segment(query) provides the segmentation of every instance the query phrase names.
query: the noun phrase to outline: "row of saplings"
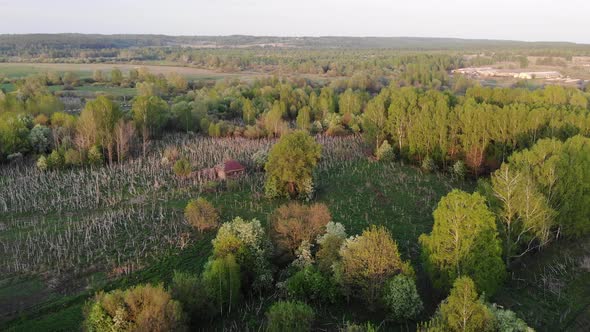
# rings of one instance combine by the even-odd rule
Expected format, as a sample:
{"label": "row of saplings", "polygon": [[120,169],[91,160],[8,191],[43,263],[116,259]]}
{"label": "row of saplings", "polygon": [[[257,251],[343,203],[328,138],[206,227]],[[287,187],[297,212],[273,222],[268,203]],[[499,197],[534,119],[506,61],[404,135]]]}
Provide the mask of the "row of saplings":
{"label": "row of saplings", "polygon": [[[416,320],[424,307],[415,285],[415,273],[409,262],[402,260],[396,242],[384,227],[371,226],[359,235],[348,237],[342,224],[333,222],[328,208],[322,204],[305,205],[293,203],[279,207],[269,218],[268,233],[259,220],[245,220],[238,217],[219,226],[219,215],[216,209],[203,198],[189,202],[185,210],[185,218],[201,232],[218,228],[216,237],[212,240],[213,252],[200,276],[176,272],[167,290],[161,285],[142,285],[130,289],[98,294],[86,309],[85,328],[90,331],[167,331],[187,329],[188,324],[195,326],[204,319],[235,314],[240,311],[238,306],[245,296],[254,296],[273,292],[280,298],[266,310],[266,325],[267,331],[309,331],[318,323],[314,308],[346,301],[361,301],[371,310],[386,313],[387,321],[404,322]],[[449,297],[443,301],[432,320],[418,325],[418,329],[426,331],[527,331],[527,325],[512,312],[486,303],[478,294],[479,287],[467,276],[455,276],[454,280],[446,279],[452,286]],[[352,331],[376,331],[370,323],[360,325],[349,323],[331,330]],[[444,205],[439,205],[435,214],[452,213]],[[470,195],[454,191],[451,195]],[[242,328],[255,328],[256,324]]]}

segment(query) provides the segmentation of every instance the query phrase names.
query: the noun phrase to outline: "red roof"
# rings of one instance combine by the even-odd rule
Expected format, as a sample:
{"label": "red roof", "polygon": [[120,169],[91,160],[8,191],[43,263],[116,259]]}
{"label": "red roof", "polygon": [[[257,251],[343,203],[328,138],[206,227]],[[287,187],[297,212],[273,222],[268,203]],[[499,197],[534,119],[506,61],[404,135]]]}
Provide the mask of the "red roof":
{"label": "red roof", "polygon": [[245,167],[235,160],[229,160],[224,162],[224,170],[227,174],[227,172],[232,172],[245,170]]}

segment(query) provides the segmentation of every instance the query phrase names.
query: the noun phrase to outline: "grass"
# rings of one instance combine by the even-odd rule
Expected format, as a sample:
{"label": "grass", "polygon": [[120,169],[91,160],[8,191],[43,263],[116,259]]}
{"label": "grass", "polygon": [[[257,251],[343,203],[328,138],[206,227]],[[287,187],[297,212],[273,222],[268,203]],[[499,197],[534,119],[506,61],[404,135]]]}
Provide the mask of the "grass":
{"label": "grass", "polygon": [[550,331],[565,330],[578,331],[586,329],[590,323],[590,260],[590,238],[584,238],[574,241],[566,240],[555,243],[541,252],[535,253],[524,260],[513,269],[509,282],[493,299],[499,303],[508,307],[519,314],[532,326],[541,331]]}
{"label": "grass", "polygon": [[[391,230],[398,243],[405,258],[412,258],[416,266],[418,257],[416,240],[421,233],[430,229],[432,222],[431,213],[439,198],[455,186],[471,187],[469,183],[459,184],[450,182],[443,175],[433,174],[423,174],[419,170],[396,163],[389,164],[375,163],[363,159],[352,162],[348,162],[334,168],[323,170],[318,176],[317,201],[326,203],[332,212],[334,220],[344,224],[350,234],[358,234],[370,224],[384,225]],[[210,241],[214,234],[207,234],[196,238],[195,242],[183,251],[177,250],[164,257],[155,260],[144,269],[118,279],[104,280],[104,274],[98,277],[97,287],[80,290],[69,299],[65,298],[53,299],[40,304],[31,311],[31,315],[12,322],[7,327],[15,331],[34,330],[53,330],[62,315],[66,327],[71,330],[80,326],[82,317],[80,309],[85,300],[97,289],[107,290],[147,282],[157,283],[169,281],[174,270],[178,270],[198,273],[210,254],[211,250]],[[220,208],[223,220],[230,220],[235,217],[256,218],[265,223],[269,214],[284,201],[280,200],[266,200],[262,194],[263,177],[255,176],[251,180],[254,184],[245,185],[232,181],[228,182],[225,190],[204,194],[214,205]],[[182,211],[188,199],[198,194],[190,190],[178,190],[177,198],[163,203],[167,210]],[[347,316],[345,308],[333,308],[335,312]],[[349,317],[353,319],[367,319],[362,313],[360,317]],[[337,324],[331,318],[326,324]],[[261,317],[252,317],[256,321]],[[6,293],[12,292],[7,288]],[[249,188],[258,188],[253,191]]]}
{"label": "grass", "polygon": [[[318,172],[315,201],[327,204],[335,221],[343,223],[349,235],[358,234],[370,225],[382,225],[389,229],[398,244],[403,258],[410,259],[418,274],[418,287],[427,308],[420,319],[427,319],[434,310],[441,297],[432,290],[420,265],[418,236],[431,230],[433,222],[432,213],[440,198],[454,188],[472,191],[475,183],[468,181],[453,181],[443,174],[427,174],[413,167],[397,163],[384,164],[361,159],[336,163],[331,167],[327,167]],[[514,269],[510,279],[492,300],[515,311],[532,326],[541,331],[564,330],[581,330],[588,326],[588,311],[590,307],[590,271],[583,267],[590,254],[588,241],[560,241],[540,253],[527,257]],[[125,288],[142,283],[168,283],[175,270],[199,273],[211,252],[210,242],[214,233],[193,236],[193,242],[183,250],[175,249],[144,264],[145,268],[115,278],[106,271],[95,272],[84,277],[88,280],[86,287],[75,290],[64,296],[49,296],[29,310],[27,315],[0,326],[11,331],[79,330],[82,323],[82,308],[86,300],[98,290]],[[203,193],[220,210],[222,219],[227,221],[239,215],[247,219],[256,218],[265,223],[270,213],[285,200],[267,200],[263,195],[263,176],[255,175],[243,181],[229,181],[219,190]],[[317,308],[320,327],[330,330],[343,321],[363,321],[380,319],[354,303],[341,303],[336,306]],[[273,298],[248,300],[235,316],[212,322],[205,322],[201,329],[222,329],[234,323],[246,324],[256,330],[262,318],[253,308],[266,308]],[[157,200],[168,211],[181,213],[188,200],[200,194],[195,187],[165,188],[170,199],[161,202],[162,192],[152,194],[146,199]],[[0,284],[0,299],[44,292],[47,287],[42,279],[24,279],[16,283]],[[384,325],[385,330],[402,330],[403,326]],[[83,210],[77,213],[83,215],[90,212]]]}

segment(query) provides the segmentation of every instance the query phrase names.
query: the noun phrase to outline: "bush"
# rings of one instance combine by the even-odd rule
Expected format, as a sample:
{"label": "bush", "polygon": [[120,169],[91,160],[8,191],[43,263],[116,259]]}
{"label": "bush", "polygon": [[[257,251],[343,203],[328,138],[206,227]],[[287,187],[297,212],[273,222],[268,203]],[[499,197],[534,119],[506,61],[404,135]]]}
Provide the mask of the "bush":
{"label": "bush", "polygon": [[340,328],[340,332],[376,332],[377,330],[369,321],[365,324],[359,324],[347,322],[347,323],[344,327]]}
{"label": "bush", "polygon": [[36,164],[37,168],[42,171],[46,171],[48,169],[47,158],[44,156],[40,156],[37,161]]}
{"label": "bush", "polygon": [[294,331],[292,332],[309,331],[313,322],[315,314],[311,307],[304,303],[296,301],[277,301],[269,309],[266,314],[268,322],[268,331],[273,332]]}
{"label": "bush", "polygon": [[49,169],[59,169],[63,167],[64,165],[64,157],[57,150],[53,150],[52,152],[47,159],[47,165]]}
{"label": "bush", "polygon": [[184,212],[184,215],[187,221],[200,232],[216,228],[219,224],[219,215],[217,211],[212,204],[203,198],[199,198],[196,200],[191,200],[187,205]]}
{"label": "bush", "polygon": [[264,169],[264,165],[267,163],[268,159],[268,152],[269,152],[267,148],[264,148],[257,151],[252,155],[251,159],[256,169]]}
{"label": "bush", "polygon": [[534,331],[522,319],[518,318],[516,314],[512,311],[499,308],[496,304],[488,306],[493,316],[493,323],[495,331],[510,332],[525,332]]}
{"label": "bush", "polygon": [[312,265],[301,270],[286,280],[285,284],[289,298],[305,301],[312,301],[326,303],[335,303],[340,294],[339,289],[335,282],[328,277],[325,276],[314,267]]}
{"label": "bush", "polygon": [[386,162],[393,161],[395,157],[393,149],[387,140],[384,140],[382,144],[376,151],[376,158],[380,161],[384,161]]}
{"label": "bush", "polygon": [[94,300],[87,305],[85,314],[86,318],[84,324],[86,330],[99,332],[106,331],[170,331],[183,329],[184,323],[182,308],[179,302],[172,299],[169,293],[160,285],[154,286],[148,284],[134,287],[125,291],[117,290],[107,293],[101,292],[97,294]]}
{"label": "bush", "polygon": [[403,320],[416,318],[423,308],[422,302],[418,294],[414,280],[404,275],[397,275],[385,283],[384,287],[382,300],[386,309],[394,320]]}
{"label": "bush", "polygon": [[66,166],[80,166],[82,163],[82,158],[80,152],[74,149],[69,149],[65,152],[64,157],[64,161]]}
{"label": "bush", "polygon": [[430,173],[435,171],[436,169],[436,165],[434,161],[430,156],[426,156],[423,160],[421,165],[421,169],[425,172]]}
{"label": "bush", "polygon": [[175,162],[175,163],[173,167],[173,171],[177,177],[188,177],[192,171],[190,161],[186,158],[182,158]]}
{"label": "bush", "polygon": [[88,152],[87,159],[89,164],[92,165],[101,165],[103,162],[103,155],[99,147],[95,145],[90,148]]}
{"label": "bush", "polygon": [[465,165],[463,161],[459,160],[453,165],[452,170],[452,175],[458,179],[462,179],[465,177],[467,170]]}
{"label": "bush", "polygon": [[29,136],[29,142],[32,148],[34,153],[44,153],[48,151],[50,147],[51,143],[51,129],[50,129],[43,125],[38,124],[30,131]]}

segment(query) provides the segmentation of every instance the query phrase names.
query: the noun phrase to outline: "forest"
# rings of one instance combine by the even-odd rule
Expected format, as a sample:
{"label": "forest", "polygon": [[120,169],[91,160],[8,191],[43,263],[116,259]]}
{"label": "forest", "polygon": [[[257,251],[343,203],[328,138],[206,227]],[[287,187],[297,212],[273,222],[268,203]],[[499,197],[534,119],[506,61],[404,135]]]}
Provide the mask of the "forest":
{"label": "forest", "polygon": [[[563,70],[587,77],[578,60],[590,55],[590,45],[423,38],[283,37],[181,37],[142,35],[67,35],[0,35],[0,70],[0,329],[10,331],[162,331],[207,330],[250,331],[584,331],[590,322],[590,91],[587,79],[575,84],[556,84],[544,79],[477,79],[452,72],[456,69],[477,66]],[[183,68],[201,70],[203,76],[188,76]],[[69,64],[65,72],[52,65]],[[41,72],[32,64],[48,64]]]}

